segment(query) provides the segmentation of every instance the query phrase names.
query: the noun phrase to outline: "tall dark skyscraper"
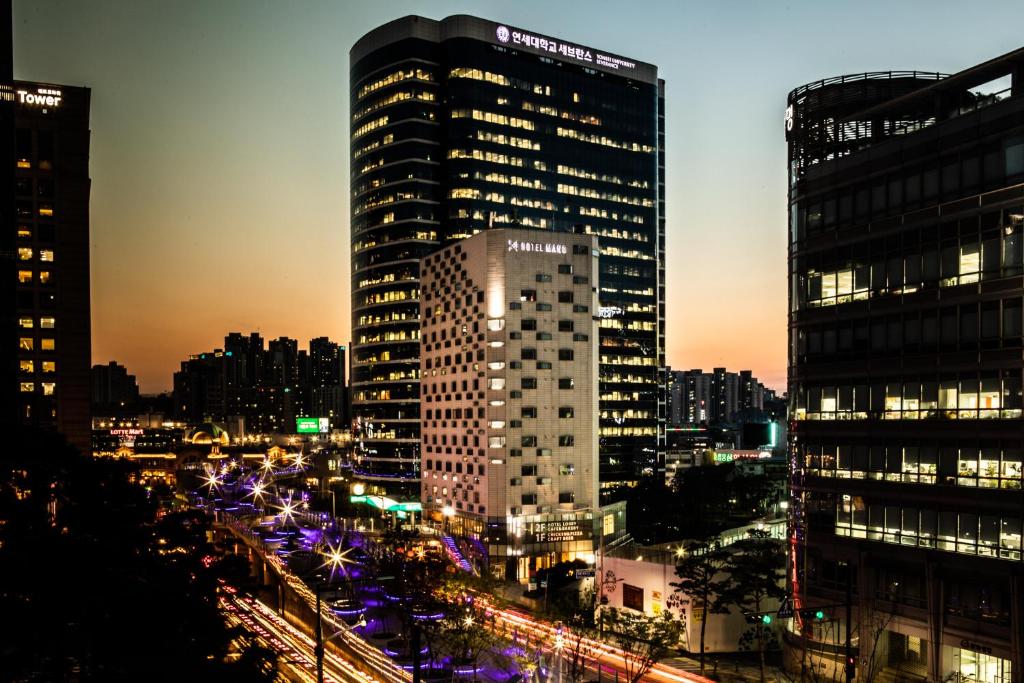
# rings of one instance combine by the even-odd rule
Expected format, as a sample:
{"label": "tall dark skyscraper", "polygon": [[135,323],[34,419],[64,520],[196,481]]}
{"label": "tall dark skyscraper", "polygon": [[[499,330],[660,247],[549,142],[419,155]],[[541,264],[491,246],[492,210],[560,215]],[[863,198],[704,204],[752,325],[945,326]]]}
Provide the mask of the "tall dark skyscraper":
{"label": "tall dark skyscraper", "polygon": [[[3,191],[0,195],[0,283],[0,336],[3,340],[0,350],[0,425],[6,427],[18,424],[20,420],[18,400],[19,395],[17,377],[18,368],[16,312],[16,231],[14,227],[14,200],[13,193]],[[13,187],[16,162],[14,154],[14,111],[12,5],[11,0],[0,0],[0,169],[0,187],[8,188]]]}
{"label": "tall dark skyscraper", "polygon": [[89,129],[90,91],[85,88],[16,81],[14,85],[15,126],[14,235],[15,240],[18,411],[23,424],[56,429],[86,453],[90,447],[91,341],[89,239]]}
{"label": "tall dark skyscraper", "polygon": [[659,422],[665,409],[658,376],[664,364],[664,88],[654,66],[549,36],[465,15],[437,21],[411,15],[382,26],[361,38],[351,50],[351,84],[352,411],[361,429],[362,458],[356,472],[367,481],[381,483],[391,492],[417,496],[420,458],[419,409],[419,259],[448,244],[493,226],[597,234],[600,246],[600,340],[600,482],[632,481],[658,469]]}
{"label": "tall dark skyscraper", "polygon": [[[1024,55],[1024,48],[950,76],[918,72],[877,72],[830,78],[791,91],[785,120],[789,152],[789,392],[793,415],[790,583],[797,606],[822,606],[829,619],[796,618],[786,640],[790,666],[826,677],[843,676],[846,628],[850,628],[853,665],[860,680],[888,680],[892,675],[930,681],[960,680],[994,683],[1020,681],[1024,668],[1024,566],[1022,552],[1024,438],[1022,411],[1024,256]],[[841,607],[850,593],[853,603],[851,624]]]}

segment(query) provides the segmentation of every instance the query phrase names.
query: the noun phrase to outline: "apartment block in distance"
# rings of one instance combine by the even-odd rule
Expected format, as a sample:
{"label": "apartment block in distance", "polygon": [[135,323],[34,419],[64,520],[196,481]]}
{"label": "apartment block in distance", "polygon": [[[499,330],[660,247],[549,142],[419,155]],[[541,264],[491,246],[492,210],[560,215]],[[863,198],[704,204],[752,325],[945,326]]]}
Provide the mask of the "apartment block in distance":
{"label": "apartment block in distance", "polygon": [[[1024,48],[950,75],[908,71],[874,72],[830,78],[805,85],[790,92],[785,123],[789,152],[789,395],[792,403],[790,585],[798,610],[785,637],[791,669],[871,680],[1020,682],[1024,673],[1024,488],[1024,419],[1022,393],[1024,355]],[[846,622],[846,596],[851,596],[851,623]]]}
{"label": "apartment block in distance", "polygon": [[494,229],[459,241],[422,260],[421,334],[422,432],[422,500],[424,516],[461,542],[463,553],[484,563],[498,576],[525,579],[532,571],[565,560],[593,558],[594,519],[598,502],[598,367],[595,310],[598,304],[598,240],[592,236],[518,229]]}

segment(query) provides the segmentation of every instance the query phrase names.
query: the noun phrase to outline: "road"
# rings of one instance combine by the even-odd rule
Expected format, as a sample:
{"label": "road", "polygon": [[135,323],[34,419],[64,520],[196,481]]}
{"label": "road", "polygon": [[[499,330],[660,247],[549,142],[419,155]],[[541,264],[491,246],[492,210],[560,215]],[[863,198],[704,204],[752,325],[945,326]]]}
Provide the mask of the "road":
{"label": "road", "polygon": [[[271,649],[279,656],[279,661],[286,673],[291,674],[290,678],[307,683],[316,683],[315,640],[290,624],[262,602],[238,597],[228,594],[221,598],[221,607],[231,621],[244,627],[256,636],[262,644]],[[324,659],[324,683],[381,683],[380,679],[371,676],[354,667],[351,663],[327,650]]]}
{"label": "road", "polygon": [[[556,628],[551,624],[537,620],[523,612],[497,607],[478,594],[478,599],[482,598],[498,623],[506,630],[530,635],[535,641],[553,644],[556,639]],[[583,642],[583,646],[599,664],[603,665],[606,672],[608,668],[625,673],[626,665],[622,650],[609,643],[586,638]],[[658,663],[641,680],[656,683],[712,683],[711,680],[700,675],[677,669]],[[593,671],[597,669],[587,667]]]}

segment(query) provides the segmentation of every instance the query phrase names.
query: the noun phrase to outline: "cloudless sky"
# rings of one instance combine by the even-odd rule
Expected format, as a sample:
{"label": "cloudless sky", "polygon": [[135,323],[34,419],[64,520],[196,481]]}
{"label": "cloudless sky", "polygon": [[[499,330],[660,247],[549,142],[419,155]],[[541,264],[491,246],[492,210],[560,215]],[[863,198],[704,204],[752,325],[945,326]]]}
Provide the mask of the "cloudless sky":
{"label": "cloudless sky", "polygon": [[838,74],[895,69],[954,72],[1022,46],[1023,1],[846,2],[614,1],[489,0],[320,2],[14,0],[15,77],[92,88],[91,217],[93,361],[117,360],[137,375],[144,394],[168,389],[181,359],[220,346],[226,332],[259,330],[266,338],[327,336],[345,344],[349,339],[348,50],[362,34],[406,13],[439,19],[451,14],[472,14],[654,63],[667,83],[667,357],[673,368],[750,368],[767,385],[784,391],[786,374],[786,152],[782,119],[788,91],[803,83]]}

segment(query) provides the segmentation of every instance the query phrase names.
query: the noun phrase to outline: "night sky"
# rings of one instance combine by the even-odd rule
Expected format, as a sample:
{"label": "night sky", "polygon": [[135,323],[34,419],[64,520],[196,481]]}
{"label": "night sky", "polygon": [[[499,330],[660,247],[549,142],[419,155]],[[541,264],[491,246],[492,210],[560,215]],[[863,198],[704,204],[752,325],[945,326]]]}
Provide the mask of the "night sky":
{"label": "night sky", "polygon": [[109,2],[14,0],[15,77],[92,87],[92,281],[94,362],[119,361],[138,377],[143,393],[167,390],[180,359],[219,346],[226,332],[259,330],[266,338],[327,336],[346,344],[349,338],[348,159],[348,49],[363,33],[407,13],[436,18],[466,12],[656,64],[667,83],[668,361],[676,369],[749,368],[770,387],[786,388],[786,150],[782,126],[786,93],[805,82],[839,74],[898,68],[954,72],[1021,46],[1024,5],[1020,0],[993,2],[592,2],[508,1],[391,2]]}

